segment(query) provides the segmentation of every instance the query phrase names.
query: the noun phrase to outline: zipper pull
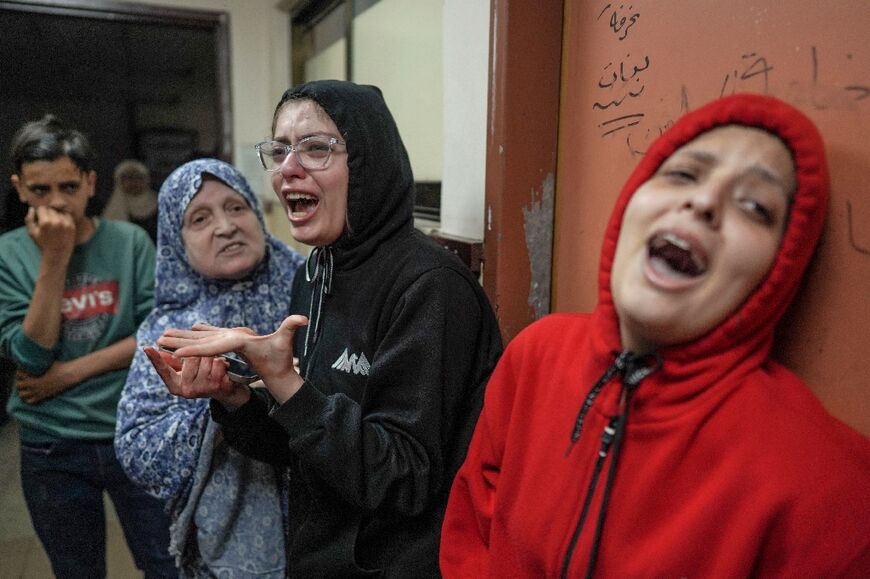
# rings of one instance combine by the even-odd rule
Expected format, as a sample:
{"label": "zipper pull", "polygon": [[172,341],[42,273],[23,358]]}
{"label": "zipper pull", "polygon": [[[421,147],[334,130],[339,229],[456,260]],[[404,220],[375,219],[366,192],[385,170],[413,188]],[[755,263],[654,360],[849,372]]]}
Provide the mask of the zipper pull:
{"label": "zipper pull", "polygon": [[618,417],[614,416],[610,420],[607,426],[603,430],[601,440],[601,446],[599,451],[599,455],[601,458],[605,458],[613,441],[616,430],[615,427]]}

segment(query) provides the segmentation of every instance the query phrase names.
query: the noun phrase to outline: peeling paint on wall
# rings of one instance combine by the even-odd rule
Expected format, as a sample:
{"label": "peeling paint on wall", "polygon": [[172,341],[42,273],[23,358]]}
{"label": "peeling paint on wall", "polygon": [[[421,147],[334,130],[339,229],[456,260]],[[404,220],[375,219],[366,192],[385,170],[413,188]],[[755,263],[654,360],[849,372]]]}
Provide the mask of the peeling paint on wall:
{"label": "peeling paint on wall", "polygon": [[553,173],[549,173],[542,183],[540,192],[531,191],[532,200],[528,207],[523,207],[524,228],[525,238],[530,264],[530,284],[528,302],[535,312],[535,319],[540,318],[550,312],[550,298],[552,259],[553,222],[554,218],[554,195],[555,183]]}

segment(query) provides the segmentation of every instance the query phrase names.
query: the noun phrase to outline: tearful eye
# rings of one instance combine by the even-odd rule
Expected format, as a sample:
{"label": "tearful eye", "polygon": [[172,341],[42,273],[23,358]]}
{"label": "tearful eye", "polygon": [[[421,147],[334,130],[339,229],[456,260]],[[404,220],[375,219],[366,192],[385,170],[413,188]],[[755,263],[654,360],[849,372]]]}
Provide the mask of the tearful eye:
{"label": "tearful eye", "polygon": [[694,182],[697,180],[696,175],[692,172],[686,170],[678,169],[672,169],[665,172],[665,176],[673,181],[678,182]]}
{"label": "tearful eye", "polygon": [[321,158],[329,154],[330,148],[329,143],[325,141],[308,141],[300,145],[300,152],[314,158]]}
{"label": "tearful eye", "polygon": [[744,199],[740,201],[741,206],[753,216],[765,223],[770,224],[774,223],[774,216],[772,211],[763,204],[753,199]]}
{"label": "tearful eye", "polygon": [[276,160],[283,159],[287,154],[287,149],[284,147],[276,144],[271,147],[265,150],[266,154]]}

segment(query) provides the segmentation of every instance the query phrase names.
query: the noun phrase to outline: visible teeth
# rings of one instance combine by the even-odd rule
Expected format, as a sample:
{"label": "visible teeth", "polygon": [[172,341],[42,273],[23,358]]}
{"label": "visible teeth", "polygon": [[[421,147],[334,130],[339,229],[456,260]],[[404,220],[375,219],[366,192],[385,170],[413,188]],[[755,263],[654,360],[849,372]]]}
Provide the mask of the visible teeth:
{"label": "visible teeth", "polygon": [[685,251],[689,251],[690,247],[689,243],[683,239],[678,237],[671,233],[666,233],[660,238],[662,242],[672,243],[671,244]]}
{"label": "visible teeth", "polygon": [[302,218],[314,211],[319,204],[319,200],[316,196],[301,192],[290,192],[285,195],[285,202],[292,216],[296,218]]}
{"label": "visible teeth", "polygon": [[693,251],[690,242],[672,233],[663,233],[650,240],[649,247],[650,255],[655,258],[663,260],[674,271],[685,275],[694,276],[700,275],[706,271],[706,260],[700,255]]}
{"label": "visible teeth", "polygon": [[243,246],[242,245],[244,244],[237,242],[230,244],[225,247],[221,250],[221,252],[228,251],[233,251],[238,248]]}
{"label": "visible teeth", "polygon": [[303,193],[297,193],[295,192],[285,195],[285,199],[289,201],[309,200],[312,201],[316,200],[317,197]]}

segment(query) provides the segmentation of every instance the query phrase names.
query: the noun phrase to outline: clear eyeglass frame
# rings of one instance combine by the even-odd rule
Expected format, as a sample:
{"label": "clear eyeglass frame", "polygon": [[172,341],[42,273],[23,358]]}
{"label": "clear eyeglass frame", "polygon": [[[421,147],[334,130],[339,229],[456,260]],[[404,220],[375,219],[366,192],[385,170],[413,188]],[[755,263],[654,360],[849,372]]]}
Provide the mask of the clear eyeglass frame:
{"label": "clear eyeglass frame", "polygon": [[282,164],[291,153],[295,153],[299,164],[307,170],[321,170],[327,167],[335,145],[345,145],[345,142],[334,137],[314,135],[304,138],[295,144],[288,144],[273,140],[257,143],[254,147],[261,164],[266,172],[276,172],[280,170]]}

